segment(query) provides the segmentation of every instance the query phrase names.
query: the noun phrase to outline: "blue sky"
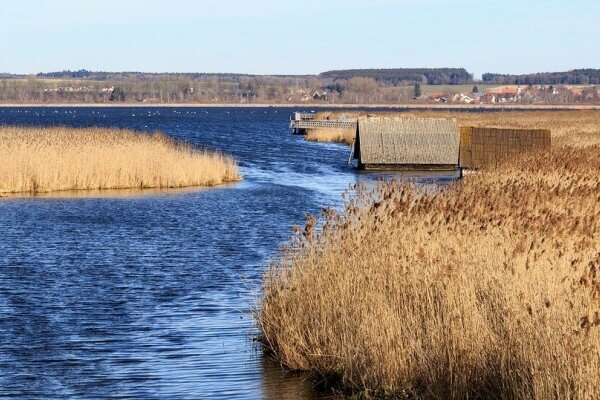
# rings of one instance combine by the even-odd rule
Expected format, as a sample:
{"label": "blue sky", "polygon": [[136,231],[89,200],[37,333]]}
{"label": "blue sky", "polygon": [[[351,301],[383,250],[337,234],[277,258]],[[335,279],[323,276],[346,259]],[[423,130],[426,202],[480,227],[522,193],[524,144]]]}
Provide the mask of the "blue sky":
{"label": "blue sky", "polygon": [[600,0],[369,0],[307,0],[303,1],[247,0],[1,0],[0,5],[0,72],[27,73],[85,68],[91,70],[169,72],[239,72],[265,74],[298,74],[345,68],[436,67],[464,67],[477,75],[486,72],[517,73],[564,70],[585,67],[600,68],[600,28]]}

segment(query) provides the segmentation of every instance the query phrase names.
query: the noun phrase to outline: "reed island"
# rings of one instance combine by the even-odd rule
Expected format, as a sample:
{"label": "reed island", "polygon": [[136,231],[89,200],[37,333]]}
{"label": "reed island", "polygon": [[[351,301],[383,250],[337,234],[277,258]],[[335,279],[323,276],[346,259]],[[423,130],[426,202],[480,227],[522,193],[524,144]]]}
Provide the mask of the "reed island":
{"label": "reed island", "polygon": [[0,194],[29,193],[41,193],[76,190],[170,188],[180,188],[198,186],[213,186],[241,180],[234,158],[219,153],[196,149],[189,145],[175,140],[161,133],[150,134],[124,130],[104,128],[76,128],[58,127],[54,128],[0,127]]}

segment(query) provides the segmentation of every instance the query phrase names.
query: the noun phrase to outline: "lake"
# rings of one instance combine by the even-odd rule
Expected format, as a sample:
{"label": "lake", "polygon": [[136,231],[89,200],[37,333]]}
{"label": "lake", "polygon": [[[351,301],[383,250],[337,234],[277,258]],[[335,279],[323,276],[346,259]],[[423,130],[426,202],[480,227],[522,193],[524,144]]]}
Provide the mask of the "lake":
{"label": "lake", "polygon": [[0,124],[32,125],[107,126],[147,131],[161,131],[175,138],[233,155],[238,161],[245,181],[235,185],[210,189],[111,193],[82,193],[70,198],[62,195],[0,199],[0,397],[63,398],[265,398],[312,399],[320,396],[303,377],[287,374],[277,364],[267,359],[253,339],[258,333],[251,314],[258,302],[261,276],[276,251],[291,235],[291,225],[303,223],[307,213],[318,213],[323,206],[341,206],[341,193],[351,184],[379,179],[381,175],[356,172],[347,166],[349,148],[342,145],[305,142],[302,137],[289,135],[288,122],[292,109],[275,108],[0,108]]}

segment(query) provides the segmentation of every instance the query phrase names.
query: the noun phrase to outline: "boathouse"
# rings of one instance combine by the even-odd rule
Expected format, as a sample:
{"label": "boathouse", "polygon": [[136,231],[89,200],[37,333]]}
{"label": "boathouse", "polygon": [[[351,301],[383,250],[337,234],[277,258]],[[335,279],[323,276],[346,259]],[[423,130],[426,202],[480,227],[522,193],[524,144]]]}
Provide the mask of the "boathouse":
{"label": "boathouse", "polygon": [[551,134],[549,130],[541,129],[530,130],[520,129],[509,129],[474,127],[465,126],[460,128],[460,164],[462,168],[477,169],[489,165],[495,165],[512,155],[538,149],[549,148],[551,145]]}
{"label": "boathouse", "polygon": [[364,169],[415,170],[435,170],[450,171],[459,169],[459,159],[460,137],[459,128],[455,119],[362,117],[358,119],[357,130],[357,137],[353,150],[353,156],[357,161],[357,166]]}

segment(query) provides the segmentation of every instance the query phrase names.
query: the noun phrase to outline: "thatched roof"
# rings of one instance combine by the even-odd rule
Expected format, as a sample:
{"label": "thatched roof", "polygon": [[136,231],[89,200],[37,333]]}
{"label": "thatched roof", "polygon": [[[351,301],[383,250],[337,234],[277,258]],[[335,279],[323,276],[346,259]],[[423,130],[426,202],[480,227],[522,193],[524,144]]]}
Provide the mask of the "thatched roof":
{"label": "thatched roof", "polygon": [[410,118],[388,118],[366,117],[358,119],[358,152],[357,157],[362,164],[384,165],[388,164],[403,165],[457,165],[459,158],[459,147],[460,137],[458,125],[455,119]]}

